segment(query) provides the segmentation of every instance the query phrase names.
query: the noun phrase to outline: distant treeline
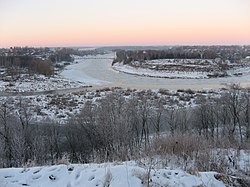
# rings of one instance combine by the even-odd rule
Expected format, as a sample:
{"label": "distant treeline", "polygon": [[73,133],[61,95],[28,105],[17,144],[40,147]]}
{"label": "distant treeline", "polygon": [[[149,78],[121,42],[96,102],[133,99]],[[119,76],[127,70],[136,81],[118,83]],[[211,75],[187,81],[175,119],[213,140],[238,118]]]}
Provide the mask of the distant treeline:
{"label": "distant treeline", "polygon": [[50,76],[54,74],[54,69],[52,64],[51,61],[33,57],[31,56],[0,56],[0,67],[2,67],[6,68],[12,72],[12,75],[18,74],[20,68],[27,69],[29,74],[33,74],[35,73],[42,74],[46,76]]}
{"label": "distant treeline", "polygon": [[164,59],[214,59],[218,57],[219,57],[216,53],[215,51],[206,51],[202,52],[196,51],[189,52],[181,50],[173,50],[169,49],[171,50],[147,50],[141,51],[143,50],[135,51],[130,51],[120,50],[116,52],[116,58],[114,61],[114,63],[119,62],[123,62],[126,64],[131,62],[132,61],[143,61],[147,60]]}
{"label": "distant treeline", "polygon": [[119,62],[123,62],[124,64],[128,64],[133,61],[138,61],[142,62],[146,60],[165,59],[214,59],[219,58],[224,61],[229,60],[234,63],[235,62],[240,62],[240,60],[245,58],[250,55],[250,51],[249,47],[233,46],[183,46],[179,47],[173,47],[168,49],[160,50],[117,50],[116,53],[116,58],[113,63]]}
{"label": "distant treeline", "polygon": [[69,48],[63,48],[58,50],[54,52],[54,54],[49,57],[49,59],[53,62],[58,62],[65,61],[70,62],[74,61],[74,59],[71,55],[83,56],[90,55],[104,54],[100,52],[95,50],[86,50],[82,51],[77,49]]}
{"label": "distant treeline", "polygon": [[62,48],[64,49],[57,50],[54,54],[49,57],[49,59],[53,62],[58,62],[65,61],[70,62],[74,61],[74,58],[71,57],[72,51],[72,49],[68,48]]}

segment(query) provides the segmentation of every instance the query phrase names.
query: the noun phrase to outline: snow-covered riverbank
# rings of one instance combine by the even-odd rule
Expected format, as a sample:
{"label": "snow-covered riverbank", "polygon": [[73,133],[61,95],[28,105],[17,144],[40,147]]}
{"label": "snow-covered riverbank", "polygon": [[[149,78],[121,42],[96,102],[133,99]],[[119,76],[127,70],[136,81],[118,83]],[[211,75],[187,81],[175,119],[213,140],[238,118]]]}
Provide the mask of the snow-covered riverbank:
{"label": "snow-covered riverbank", "polygon": [[[164,75],[158,72],[154,72],[154,76],[151,77],[147,76],[140,76],[140,74],[144,74],[146,71],[141,71],[135,70],[135,68],[128,72],[128,68],[122,66],[112,67],[112,59],[115,55],[112,53],[104,55],[99,55],[100,59],[94,58],[78,60],[78,63],[66,67],[66,69],[60,74],[64,77],[73,81],[79,81],[93,86],[112,87],[117,87],[141,89],[157,89],[162,88],[174,90],[181,89],[186,89],[221,88],[225,86],[225,84],[235,83],[240,84],[245,87],[250,86],[250,78],[249,69],[243,72],[243,76],[221,77],[218,78],[202,79],[207,76],[201,72],[189,72],[183,73],[173,72],[168,75],[172,78],[171,79],[165,78],[158,78]],[[175,78],[177,77],[182,76],[182,79]],[[238,71],[235,73],[239,73]]]}
{"label": "snow-covered riverbank", "polygon": [[115,63],[113,66],[114,69],[121,72],[130,74],[135,75],[152,77],[157,78],[161,78],[176,79],[180,78],[185,79],[201,79],[208,78],[206,73],[202,72],[182,72],[174,71],[172,72],[168,71],[150,70],[152,69],[140,68],[141,67],[136,68],[128,65],[125,65],[121,63]]}
{"label": "snow-covered riverbank", "polygon": [[[117,64],[113,67],[111,66],[114,53],[94,56],[88,56],[88,58],[77,58],[74,63],[65,67],[60,74],[50,78],[39,75],[30,76],[26,75],[22,75],[20,79],[13,81],[8,81],[0,80],[0,91],[5,92],[39,92],[53,90],[68,90],[67,93],[79,88],[79,89],[90,86],[97,89],[108,87],[116,87],[142,89],[156,89],[163,88],[172,90],[183,89],[190,89],[219,88],[223,87],[227,84],[234,83],[239,84],[244,87],[250,86],[250,81],[249,68],[243,68],[236,70],[230,71],[229,74],[238,73],[243,73],[242,76],[237,76],[218,78],[203,79],[206,75],[201,72],[188,72],[182,73],[174,72],[170,72],[166,75],[170,78],[158,78],[166,76],[165,72],[157,72],[153,70],[142,70]],[[180,80],[175,77],[182,77]],[[147,75],[145,76],[139,76],[141,75]]]}

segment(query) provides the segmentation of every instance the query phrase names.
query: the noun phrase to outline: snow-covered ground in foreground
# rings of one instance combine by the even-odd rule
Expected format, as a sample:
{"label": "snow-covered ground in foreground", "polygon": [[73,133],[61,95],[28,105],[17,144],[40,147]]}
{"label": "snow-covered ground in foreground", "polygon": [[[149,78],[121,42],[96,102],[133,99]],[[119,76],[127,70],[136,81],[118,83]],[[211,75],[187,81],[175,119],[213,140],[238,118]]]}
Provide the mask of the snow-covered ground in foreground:
{"label": "snow-covered ground in foreground", "polygon": [[[212,187],[223,187],[226,185],[214,178],[215,172],[202,172],[192,175],[182,170],[159,169],[153,168],[150,171],[149,168],[140,166],[133,161],[128,162],[118,163],[90,164],[82,164],[62,165],[26,168],[14,168],[0,169],[0,187],[18,187],[22,186],[39,187],[94,187],[98,186],[105,187],[139,187],[146,186],[149,180],[150,186],[155,186],[182,187],[182,186],[189,187],[197,186]],[[148,173],[150,173],[148,179]]]}
{"label": "snow-covered ground in foreground", "polygon": [[153,77],[172,78],[178,78],[189,79],[208,78],[207,73],[203,72],[184,72],[172,71],[174,72],[166,71],[160,71],[143,68],[137,68],[127,65],[122,64],[124,63],[115,63],[112,68],[118,71],[135,75],[139,75]]}

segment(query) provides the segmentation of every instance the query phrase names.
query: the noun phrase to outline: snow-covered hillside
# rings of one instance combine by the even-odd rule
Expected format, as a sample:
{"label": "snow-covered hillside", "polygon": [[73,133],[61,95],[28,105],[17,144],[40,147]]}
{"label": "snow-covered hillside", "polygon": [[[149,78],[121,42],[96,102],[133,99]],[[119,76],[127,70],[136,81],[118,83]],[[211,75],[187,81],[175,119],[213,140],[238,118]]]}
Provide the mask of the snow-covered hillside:
{"label": "snow-covered hillside", "polygon": [[214,172],[205,172],[190,174],[181,170],[159,169],[147,167],[143,167],[132,161],[132,162],[115,163],[93,164],[63,165],[39,167],[27,168],[16,168],[0,169],[0,187],[18,187],[22,186],[39,187],[94,187],[98,186],[103,187],[131,187],[154,186],[160,186],[177,187],[181,186],[190,187],[196,186],[211,187],[223,187],[227,185],[215,178],[217,174]]}

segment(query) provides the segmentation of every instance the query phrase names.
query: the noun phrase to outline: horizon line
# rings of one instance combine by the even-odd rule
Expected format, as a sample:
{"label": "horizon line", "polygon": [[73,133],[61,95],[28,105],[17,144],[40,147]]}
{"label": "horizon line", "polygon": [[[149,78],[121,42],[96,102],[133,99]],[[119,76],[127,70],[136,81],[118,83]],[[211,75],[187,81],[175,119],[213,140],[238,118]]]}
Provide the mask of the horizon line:
{"label": "horizon line", "polygon": [[4,47],[0,47],[1,49],[5,49],[18,47],[25,48],[25,47],[30,48],[47,48],[45,47],[52,48],[73,48],[84,47],[89,48],[93,47],[97,48],[106,47],[171,47],[176,46],[174,47],[183,46],[250,46],[250,42],[249,44],[165,44],[167,45],[159,44],[160,45],[154,44],[148,44],[142,45],[138,44],[138,45],[133,44],[129,45],[63,45],[53,46],[47,45],[49,46],[43,45],[39,46],[25,45],[19,45]]}

